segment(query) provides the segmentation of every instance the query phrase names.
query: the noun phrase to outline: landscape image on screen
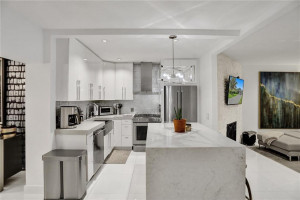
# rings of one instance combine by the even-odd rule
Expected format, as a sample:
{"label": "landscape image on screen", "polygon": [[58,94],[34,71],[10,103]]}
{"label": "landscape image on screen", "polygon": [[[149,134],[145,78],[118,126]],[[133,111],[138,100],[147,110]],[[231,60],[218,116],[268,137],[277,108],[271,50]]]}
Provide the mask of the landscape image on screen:
{"label": "landscape image on screen", "polygon": [[243,95],[244,84],[244,80],[234,77],[230,76],[229,79],[228,97],[228,104],[231,105],[240,104],[242,103]]}

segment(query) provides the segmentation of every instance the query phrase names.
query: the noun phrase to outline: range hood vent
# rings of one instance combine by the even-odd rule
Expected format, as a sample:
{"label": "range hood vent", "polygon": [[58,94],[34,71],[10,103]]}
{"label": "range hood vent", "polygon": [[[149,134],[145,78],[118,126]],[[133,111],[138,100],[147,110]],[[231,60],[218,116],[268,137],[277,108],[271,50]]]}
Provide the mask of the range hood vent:
{"label": "range hood vent", "polygon": [[153,67],[151,62],[142,62],[141,65],[141,92],[152,93],[152,71]]}

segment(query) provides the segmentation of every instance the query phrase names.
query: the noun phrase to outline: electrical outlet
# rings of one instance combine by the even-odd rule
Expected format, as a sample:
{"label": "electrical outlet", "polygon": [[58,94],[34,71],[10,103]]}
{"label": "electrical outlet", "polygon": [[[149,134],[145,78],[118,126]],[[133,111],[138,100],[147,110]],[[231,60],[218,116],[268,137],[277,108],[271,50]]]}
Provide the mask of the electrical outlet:
{"label": "electrical outlet", "polygon": [[209,113],[206,114],[206,119],[209,120]]}
{"label": "electrical outlet", "polygon": [[131,108],[131,112],[134,112],[134,108]]}

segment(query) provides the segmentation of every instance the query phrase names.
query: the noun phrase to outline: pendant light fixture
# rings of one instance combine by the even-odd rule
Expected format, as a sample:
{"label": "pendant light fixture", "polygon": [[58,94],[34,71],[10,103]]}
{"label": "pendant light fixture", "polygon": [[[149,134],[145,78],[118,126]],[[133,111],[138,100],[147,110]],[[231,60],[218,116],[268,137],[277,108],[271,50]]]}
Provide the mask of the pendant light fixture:
{"label": "pendant light fixture", "polygon": [[175,71],[175,66],[174,61],[175,63],[174,52],[174,40],[178,37],[175,35],[170,35],[169,38],[170,39],[172,40],[172,54],[173,68],[173,72],[171,76],[171,78],[174,78],[172,79],[176,78]]}

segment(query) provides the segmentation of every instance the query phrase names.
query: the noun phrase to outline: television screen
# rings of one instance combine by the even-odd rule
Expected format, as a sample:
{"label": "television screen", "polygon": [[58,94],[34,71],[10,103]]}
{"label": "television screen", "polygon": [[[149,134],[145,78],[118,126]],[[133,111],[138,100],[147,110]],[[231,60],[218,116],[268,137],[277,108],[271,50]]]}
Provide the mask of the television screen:
{"label": "television screen", "polygon": [[236,77],[230,76],[229,77],[228,93],[227,104],[230,105],[242,104],[243,95],[244,85],[244,80],[243,80]]}

